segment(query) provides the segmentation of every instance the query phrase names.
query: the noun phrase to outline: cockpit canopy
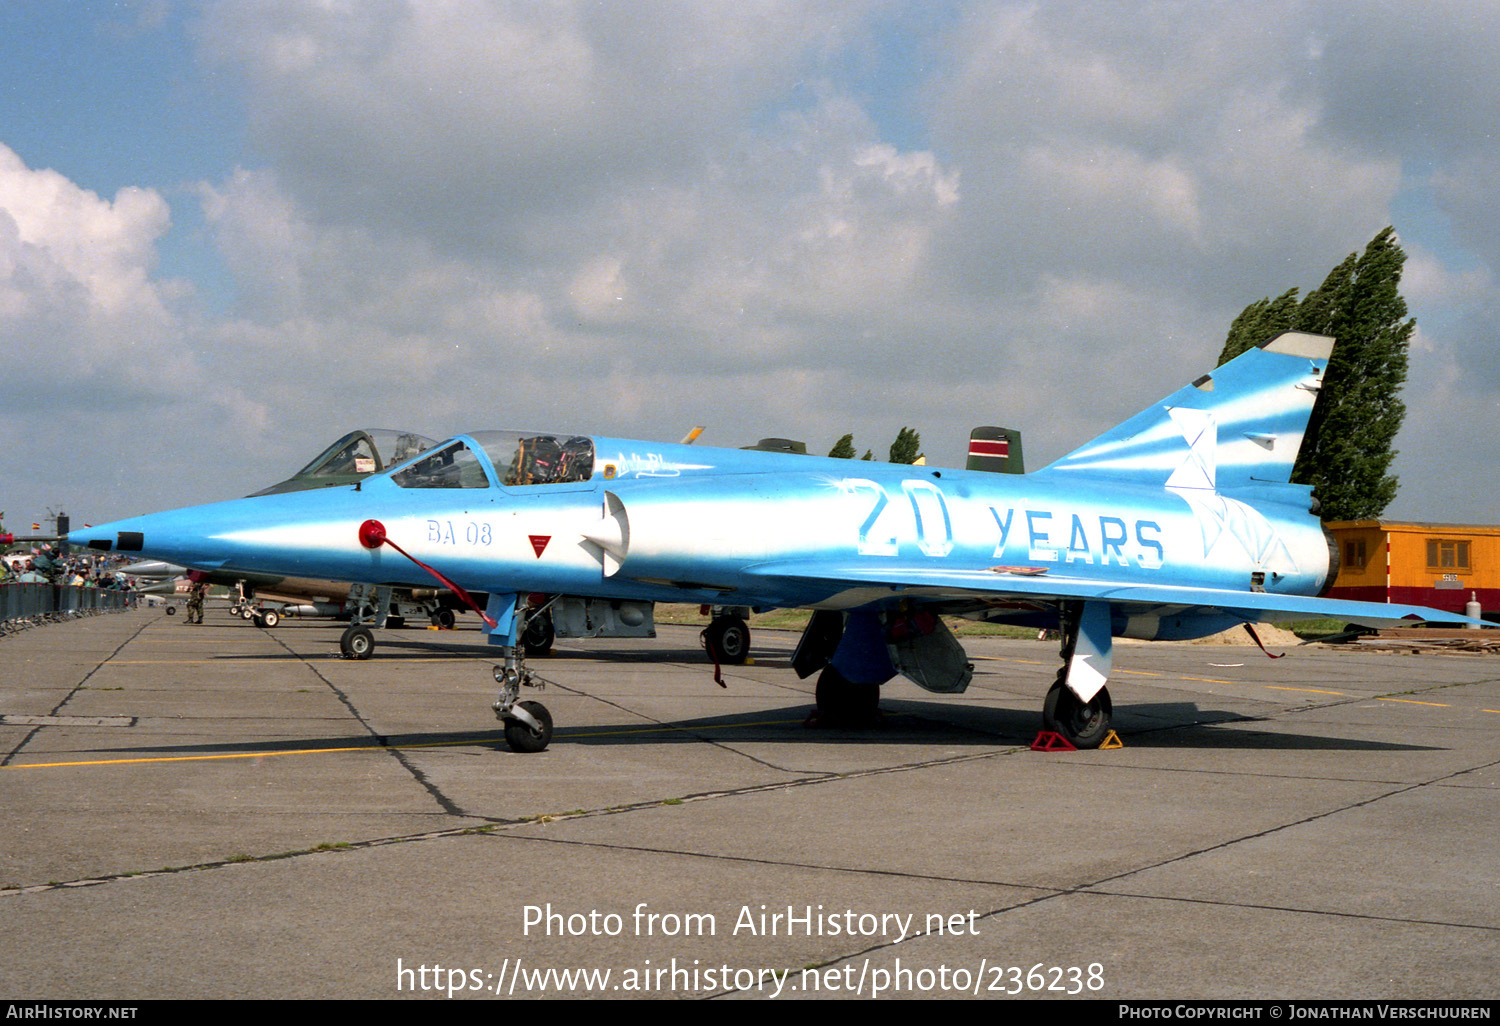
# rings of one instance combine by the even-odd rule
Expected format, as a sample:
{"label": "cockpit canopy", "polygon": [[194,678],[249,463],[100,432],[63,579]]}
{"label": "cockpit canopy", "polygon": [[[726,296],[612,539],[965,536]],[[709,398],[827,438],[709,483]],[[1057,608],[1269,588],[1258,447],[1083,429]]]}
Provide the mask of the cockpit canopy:
{"label": "cockpit canopy", "polygon": [[485,468],[469,444],[477,445],[502,485],[509,487],[586,482],[592,477],[594,462],[594,443],[590,437],[514,431],[489,431],[456,438],[392,474],[392,481],[402,488],[485,488],[491,484]]}
{"label": "cockpit canopy", "polygon": [[382,429],[356,429],[340,437],[289,479],[255,493],[265,495],[352,483],[371,474],[389,469],[416,456],[437,444],[435,440],[416,433]]}
{"label": "cockpit canopy", "polygon": [[357,429],[340,438],[294,476],[298,477],[377,473],[406,461],[437,444],[435,440],[418,434],[381,429]]}

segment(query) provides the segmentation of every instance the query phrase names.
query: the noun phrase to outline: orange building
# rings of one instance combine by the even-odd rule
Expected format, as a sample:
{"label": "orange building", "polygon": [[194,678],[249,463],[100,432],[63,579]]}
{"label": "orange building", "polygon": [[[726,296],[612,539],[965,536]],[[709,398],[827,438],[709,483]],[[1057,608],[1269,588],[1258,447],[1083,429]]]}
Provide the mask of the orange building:
{"label": "orange building", "polygon": [[1328,597],[1423,605],[1461,614],[1473,595],[1490,618],[1500,614],[1500,526],[1368,521],[1330,522],[1323,525],[1338,544],[1340,567]]}

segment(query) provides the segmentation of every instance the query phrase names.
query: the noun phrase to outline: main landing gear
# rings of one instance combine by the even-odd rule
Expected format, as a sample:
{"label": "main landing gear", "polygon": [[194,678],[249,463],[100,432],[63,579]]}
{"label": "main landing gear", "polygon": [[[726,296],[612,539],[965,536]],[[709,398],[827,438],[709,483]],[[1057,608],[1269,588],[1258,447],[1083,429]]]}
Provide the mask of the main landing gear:
{"label": "main landing gear", "polygon": [[1099,747],[1109,733],[1112,714],[1112,704],[1107,688],[1102,688],[1088,703],[1082,701],[1060,680],[1050,688],[1043,705],[1043,727],[1060,735],[1076,748],[1090,749]]}
{"label": "main landing gear", "polygon": [[720,615],[713,618],[702,634],[704,643],[715,662],[724,665],[742,665],[747,662],[751,638],[750,629],[744,619],[736,615]]}
{"label": "main landing gear", "polygon": [[865,727],[877,725],[880,721],[879,702],[879,685],[874,683],[858,683],[849,680],[829,664],[821,670],[815,688],[817,724],[824,727]]}
{"label": "main landing gear", "polygon": [[[1111,628],[1107,602],[1075,602],[1067,604],[1061,618],[1061,655],[1063,664],[1043,704],[1043,729],[1054,732],[1079,749],[1097,749],[1109,736],[1113,705],[1104,682],[1108,675],[1111,662]],[[1080,698],[1074,687],[1091,694],[1087,701]]]}

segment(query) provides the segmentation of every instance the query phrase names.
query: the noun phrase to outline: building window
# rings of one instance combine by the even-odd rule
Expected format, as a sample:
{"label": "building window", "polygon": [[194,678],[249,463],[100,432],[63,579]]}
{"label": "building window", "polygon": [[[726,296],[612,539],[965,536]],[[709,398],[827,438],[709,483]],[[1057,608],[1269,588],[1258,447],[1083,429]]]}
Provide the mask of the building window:
{"label": "building window", "polygon": [[1367,560],[1365,540],[1347,540],[1344,546],[1344,564],[1351,569],[1363,569],[1366,565]]}
{"label": "building window", "polygon": [[1428,539],[1427,544],[1427,561],[1429,570],[1450,572],[1470,570],[1469,541],[1465,540],[1437,539]]}

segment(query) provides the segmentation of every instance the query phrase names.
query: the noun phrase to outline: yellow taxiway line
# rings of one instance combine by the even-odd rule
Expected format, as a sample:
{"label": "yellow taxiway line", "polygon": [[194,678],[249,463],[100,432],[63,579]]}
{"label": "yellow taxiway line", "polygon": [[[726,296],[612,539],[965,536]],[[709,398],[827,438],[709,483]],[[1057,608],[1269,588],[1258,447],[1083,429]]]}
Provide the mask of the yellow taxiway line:
{"label": "yellow taxiway line", "polygon": [[[38,763],[23,763],[4,766],[0,770],[13,770],[47,768],[61,768],[264,758],[282,756],[401,750],[410,750],[473,745],[486,743],[484,738],[466,740],[403,745],[369,745],[322,748],[181,756],[168,756]],[[568,740],[656,733],[676,731],[693,732],[705,729],[701,727],[688,728],[671,725],[623,728],[564,735]],[[801,718],[726,725],[717,729],[727,729],[785,725],[801,723]],[[491,740],[499,741],[503,735],[497,733]]]}

